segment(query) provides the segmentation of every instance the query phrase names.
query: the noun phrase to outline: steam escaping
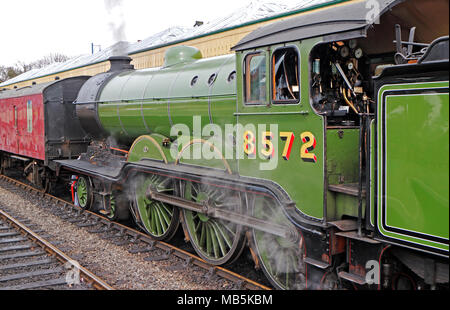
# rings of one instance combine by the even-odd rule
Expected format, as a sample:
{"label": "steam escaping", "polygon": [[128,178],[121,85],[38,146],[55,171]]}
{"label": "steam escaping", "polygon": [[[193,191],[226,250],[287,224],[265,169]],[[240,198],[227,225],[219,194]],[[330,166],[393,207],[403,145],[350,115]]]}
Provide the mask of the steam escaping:
{"label": "steam escaping", "polygon": [[[112,36],[114,40],[118,43],[123,43],[123,41],[126,41],[126,22],[125,17],[123,11],[123,0],[104,0],[105,7],[107,11],[110,16],[110,22],[107,24],[112,32]],[[115,44],[114,48],[112,52],[112,56],[122,56],[127,54],[126,51],[127,44]]]}

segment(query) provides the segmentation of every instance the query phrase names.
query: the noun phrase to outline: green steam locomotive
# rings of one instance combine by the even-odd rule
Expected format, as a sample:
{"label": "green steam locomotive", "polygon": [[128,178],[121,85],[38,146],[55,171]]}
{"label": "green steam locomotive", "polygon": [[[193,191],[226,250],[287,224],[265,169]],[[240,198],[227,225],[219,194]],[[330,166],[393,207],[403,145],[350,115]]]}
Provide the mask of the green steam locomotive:
{"label": "green steam locomotive", "polygon": [[448,0],[350,1],[309,11],[297,17],[262,27],[246,37],[233,48],[234,54],[206,59],[193,47],[177,46],[167,50],[164,66],[156,69],[134,70],[128,57],[112,57],[110,71],[90,78],[82,86],[75,102],[76,114],[90,144],[77,160],[57,160],[55,169],[59,177],[76,174],[73,190],[79,205],[118,220],[132,216],[138,225],[156,240],[171,240],[181,224],[186,238],[203,259],[215,265],[232,264],[247,246],[254,260],[275,287],[283,289],[331,289],[354,288],[387,289],[448,289],[449,217],[449,153]]}

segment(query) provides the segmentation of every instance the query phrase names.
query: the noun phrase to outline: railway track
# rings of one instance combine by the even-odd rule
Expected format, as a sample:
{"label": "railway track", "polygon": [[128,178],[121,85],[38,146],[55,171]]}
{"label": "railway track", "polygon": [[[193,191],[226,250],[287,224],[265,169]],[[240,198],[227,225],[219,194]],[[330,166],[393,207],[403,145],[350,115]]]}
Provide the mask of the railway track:
{"label": "railway track", "polygon": [[160,241],[155,240],[143,233],[132,228],[110,220],[98,214],[83,209],[60,198],[50,195],[38,190],[31,186],[19,181],[0,174],[0,179],[23,189],[24,190],[50,202],[57,208],[53,213],[65,221],[75,224],[79,227],[84,228],[91,234],[108,234],[105,238],[110,239],[116,246],[126,247],[131,254],[147,255],[143,260],[152,262],[165,261],[172,257],[176,257],[180,263],[176,266],[171,266],[173,270],[184,270],[194,266],[197,266],[204,270],[204,278],[211,280],[217,277],[233,283],[233,289],[246,290],[271,290],[268,286],[259,283],[230,270],[219,266],[215,266],[208,263],[201,258],[187,251],[173,245]]}
{"label": "railway track", "polygon": [[23,222],[15,218],[0,208],[0,290],[53,289],[65,289],[76,288],[77,290],[84,289],[110,290],[114,289],[104,281],[85,268],[76,263],[73,259],[38,234],[38,231],[34,231]]}

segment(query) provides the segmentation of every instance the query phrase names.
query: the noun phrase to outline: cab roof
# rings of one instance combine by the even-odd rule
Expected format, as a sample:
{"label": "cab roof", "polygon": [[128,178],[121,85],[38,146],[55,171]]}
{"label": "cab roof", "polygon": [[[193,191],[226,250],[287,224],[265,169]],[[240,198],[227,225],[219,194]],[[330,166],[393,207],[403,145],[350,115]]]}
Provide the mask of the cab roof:
{"label": "cab roof", "polygon": [[387,11],[403,1],[404,0],[379,0],[375,2],[380,6],[376,7],[373,0],[356,0],[325,7],[310,12],[306,12],[296,17],[262,27],[256,30],[245,37],[235,46],[231,49],[236,51],[252,49],[265,46],[316,37],[351,31],[361,31],[361,35],[364,35],[367,29],[382,15]]}

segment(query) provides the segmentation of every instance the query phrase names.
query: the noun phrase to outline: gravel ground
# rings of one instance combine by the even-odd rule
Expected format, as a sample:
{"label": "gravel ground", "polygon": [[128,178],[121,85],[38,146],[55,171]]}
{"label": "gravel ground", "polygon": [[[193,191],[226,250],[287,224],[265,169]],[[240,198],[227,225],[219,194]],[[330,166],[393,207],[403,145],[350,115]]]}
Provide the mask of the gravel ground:
{"label": "gravel ground", "polygon": [[12,212],[14,216],[29,220],[51,236],[51,242],[61,242],[56,246],[64,248],[64,252],[82,265],[117,289],[126,290],[222,290],[233,289],[233,284],[225,280],[215,278],[209,279],[205,278],[205,271],[195,266],[187,268],[182,267],[183,262],[175,256],[166,261],[150,262],[142,260],[153,253],[133,254],[128,253],[129,247],[115,245],[112,240],[102,239],[100,235],[89,233],[86,229],[67,222],[54,215],[42,205],[50,203],[42,201],[37,197],[18,192],[20,189],[11,189],[12,186],[0,181],[0,207],[6,211]]}

